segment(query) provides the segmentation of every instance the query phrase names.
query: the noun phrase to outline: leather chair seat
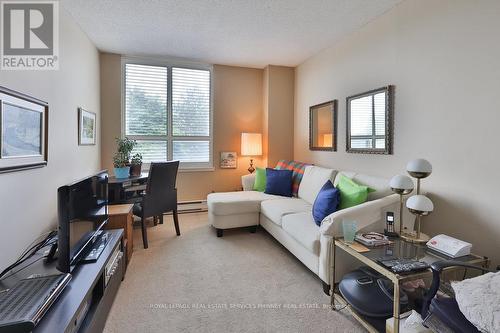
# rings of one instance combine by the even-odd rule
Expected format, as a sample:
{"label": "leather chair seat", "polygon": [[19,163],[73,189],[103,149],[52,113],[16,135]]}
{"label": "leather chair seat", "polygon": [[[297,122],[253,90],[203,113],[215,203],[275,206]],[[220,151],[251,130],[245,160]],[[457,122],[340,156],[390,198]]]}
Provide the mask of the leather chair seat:
{"label": "leather chair seat", "polygon": [[454,298],[442,297],[435,297],[431,302],[430,308],[432,313],[436,316],[454,332],[461,333],[479,333],[480,331],[471,323],[465,317],[460,310],[458,304]]}
{"label": "leather chair seat", "polygon": [[142,204],[140,203],[135,203],[133,206],[133,214],[136,216],[140,216],[138,217],[142,216]]}

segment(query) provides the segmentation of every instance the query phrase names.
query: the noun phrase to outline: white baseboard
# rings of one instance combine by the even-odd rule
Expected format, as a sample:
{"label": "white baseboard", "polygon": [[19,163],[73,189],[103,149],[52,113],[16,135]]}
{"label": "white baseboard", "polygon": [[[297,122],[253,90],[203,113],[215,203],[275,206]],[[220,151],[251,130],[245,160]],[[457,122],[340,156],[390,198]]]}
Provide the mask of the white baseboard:
{"label": "white baseboard", "polygon": [[[184,201],[178,202],[178,213],[181,214],[188,213],[207,212],[208,208],[206,200],[195,200],[193,201]],[[170,212],[166,214],[173,214]]]}

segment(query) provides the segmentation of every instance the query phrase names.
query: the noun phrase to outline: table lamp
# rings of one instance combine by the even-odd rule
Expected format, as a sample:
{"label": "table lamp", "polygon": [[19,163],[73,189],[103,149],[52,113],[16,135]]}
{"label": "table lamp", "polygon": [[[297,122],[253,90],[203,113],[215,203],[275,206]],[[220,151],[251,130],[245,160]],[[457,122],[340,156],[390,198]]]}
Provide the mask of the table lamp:
{"label": "table lamp", "polygon": [[323,147],[325,147],[329,148],[333,147],[333,134],[324,134],[323,137]]}
{"label": "table lamp", "polygon": [[417,159],[410,161],[407,165],[407,172],[413,177],[417,179],[417,190],[416,194],[419,195],[420,193],[420,179],[428,177],[432,172],[432,165],[427,160],[423,159]]}
{"label": "table lamp", "polygon": [[401,175],[395,175],[390,181],[389,185],[392,191],[400,195],[400,204],[399,233],[400,237],[403,233],[403,196],[408,194],[412,192],[414,188],[414,184],[411,178],[407,176]]}
{"label": "table lamp", "polygon": [[406,206],[412,214],[416,215],[417,219],[417,231],[416,235],[405,234],[401,237],[407,241],[417,243],[424,243],[428,241],[429,237],[421,232],[421,217],[427,215],[434,210],[434,205],[430,199],[423,195],[414,195],[409,198],[406,203]]}
{"label": "table lamp", "polygon": [[[262,133],[241,133],[241,156],[249,156],[251,157],[256,156],[262,156]],[[253,157],[250,160],[250,165],[248,169],[249,173],[252,173],[256,170],[253,166]]]}

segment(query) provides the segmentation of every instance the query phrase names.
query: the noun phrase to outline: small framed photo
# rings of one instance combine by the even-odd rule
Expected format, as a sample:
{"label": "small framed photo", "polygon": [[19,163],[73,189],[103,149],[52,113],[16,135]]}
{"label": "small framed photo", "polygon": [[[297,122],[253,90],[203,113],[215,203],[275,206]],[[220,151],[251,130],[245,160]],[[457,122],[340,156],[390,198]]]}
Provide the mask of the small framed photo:
{"label": "small framed photo", "polygon": [[223,169],[236,169],[237,167],[237,153],[235,152],[221,152],[220,161],[220,168]]}
{"label": "small framed photo", "polygon": [[96,114],[92,112],[85,110],[82,108],[78,108],[78,130],[79,132],[78,137],[78,141],[79,145],[95,145],[96,141]]}
{"label": "small framed photo", "polygon": [[48,112],[49,108],[47,103],[30,96],[9,89],[4,87],[0,87],[0,173],[35,168],[47,165],[48,155]]}

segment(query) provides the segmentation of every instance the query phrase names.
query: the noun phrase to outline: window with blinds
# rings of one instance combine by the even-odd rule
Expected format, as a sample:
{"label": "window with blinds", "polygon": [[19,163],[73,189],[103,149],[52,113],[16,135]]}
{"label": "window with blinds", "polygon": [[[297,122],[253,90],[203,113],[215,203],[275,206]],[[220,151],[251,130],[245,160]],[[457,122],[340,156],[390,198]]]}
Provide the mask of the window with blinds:
{"label": "window with blinds", "polygon": [[180,160],[182,169],[213,168],[212,158],[211,99],[211,69],[180,67],[165,65],[150,65],[130,63],[125,63],[124,70],[125,74],[124,101],[125,108],[124,113],[125,118],[124,125],[125,136],[138,141],[133,153],[141,153],[143,157],[143,164],[157,161]]}

